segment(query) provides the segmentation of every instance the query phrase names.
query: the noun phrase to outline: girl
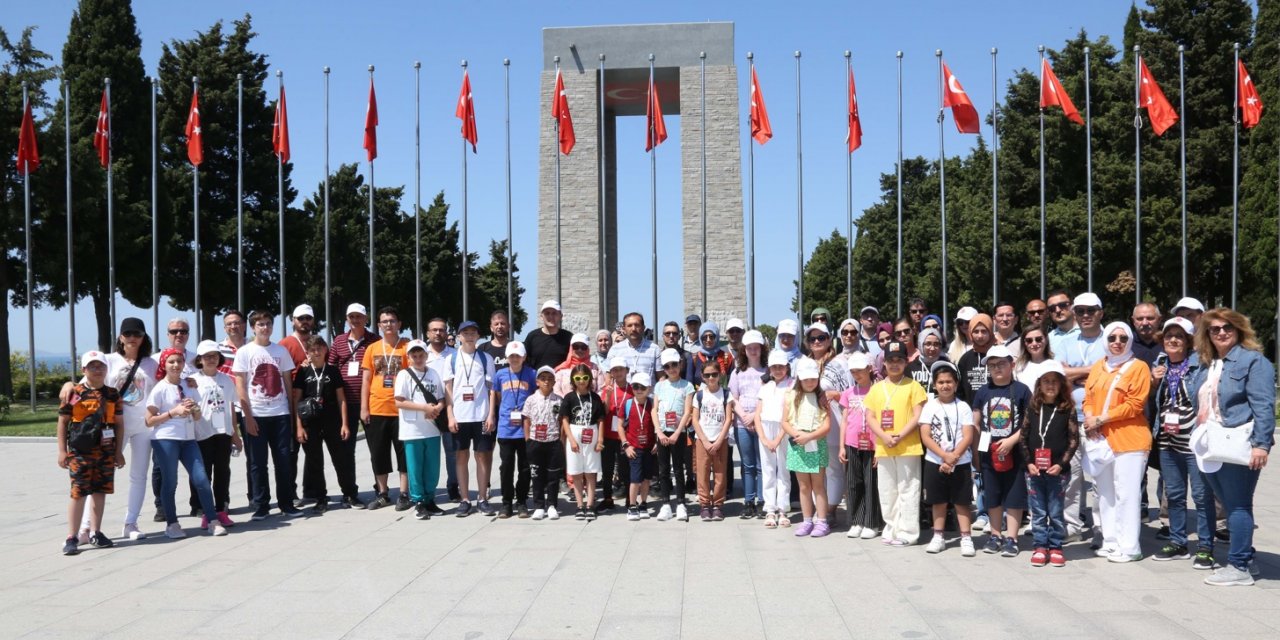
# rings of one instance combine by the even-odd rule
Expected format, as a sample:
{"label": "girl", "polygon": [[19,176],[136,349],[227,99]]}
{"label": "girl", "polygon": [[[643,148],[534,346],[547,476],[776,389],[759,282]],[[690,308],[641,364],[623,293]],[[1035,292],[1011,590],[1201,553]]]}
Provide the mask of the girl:
{"label": "girl", "polygon": [[972,412],[968,404],[956,398],[959,381],[959,373],[954,364],[940,360],[933,366],[932,377],[937,395],[926,403],[920,417],[920,438],[926,450],[922,479],[924,502],[931,506],[933,536],[925,551],[934,555],[944,550],[946,545],[944,531],[948,507],[954,507],[961,536],[961,552],[963,557],[973,557],[976,552],[970,531],[971,527],[972,479],[970,446],[973,441],[974,426]]}
{"label": "girl", "polygon": [[743,335],[743,348],[738,354],[735,371],[730,376],[728,388],[733,398],[733,412],[736,441],[741,462],[741,472],[744,491],[744,508],[739,518],[746,519],[753,517],[766,518],[766,513],[762,501],[762,485],[760,467],[760,440],[756,425],[759,408],[759,391],[768,375],[763,363],[765,341],[760,331],[750,330]]}
{"label": "girl", "polygon": [[937,329],[930,327],[921,331],[918,340],[918,351],[919,357],[908,362],[907,375],[921,385],[931,397],[935,392],[932,385],[932,366],[937,362],[945,359],[943,352],[944,345],[941,332]]}
{"label": "girl", "polygon": [[[201,398],[200,412],[201,418],[196,424],[196,435],[204,462],[206,474],[211,478],[217,520],[224,526],[231,527],[234,523],[226,513],[229,500],[230,460],[232,449],[243,450],[243,442],[235,427],[236,423],[232,402],[237,398],[233,378],[219,370],[225,359],[214,340],[205,340],[198,345],[196,353],[199,370],[190,377],[196,381],[198,394]],[[207,529],[210,521],[210,512],[205,511],[200,528]],[[192,494],[197,494],[193,487]]]}
{"label": "girl", "polygon": [[657,516],[660,521],[670,520],[673,516],[682,521],[688,520],[687,510],[684,504],[686,490],[685,477],[685,453],[688,445],[685,433],[691,421],[693,385],[681,378],[680,354],[672,349],[666,349],[659,355],[665,378],[654,385],[654,422],[660,430],[657,435],[659,472],[664,503]]}
{"label": "girl", "polygon": [[1021,352],[1018,356],[1015,366],[1015,379],[1031,388],[1034,386],[1047,362],[1055,360],[1049,345],[1047,334],[1041,326],[1031,325],[1024,328],[1021,337]]}
{"label": "girl", "polygon": [[906,366],[906,346],[899,342],[890,342],[884,354],[884,365],[887,377],[874,385],[865,400],[870,426],[877,440],[876,451],[877,485],[885,523],[881,536],[883,544],[899,547],[915,544],[919,538],[920,479],[920,458],[924,452],[918,429],[921,412],[927,397],[923,388],[913,380],[905,376]]}
{"label": "girl", "polygon": [[623,402],[623,422],[625,434],[625,454],[629,462],[629,482],[628,520],[633,521],[650,518],[647,502],[651,481],[657,472],[657,442],[649,394],[652,383],[648,373],[641,371],[633,375],[630,387],[633,395]]}
{"label": "girl", "polygon": [[327,364],[328,346],[322,337],[314,335],[305,339],[304,346],[308,355],[308,361],[298,366],[294,379],[293,393],[295,405],[300,407],[304,401],[318,406],[318,411],[305,422],[299,417],[296,422],[296,436],[306,455],[303,471],[304,485],[313,489],[316,500],[312,512],[318,515],[327,512],[328,500],[324,468],[324,450],[326,446],[344,497],[356,496],[354,454],[346,444],[353,436],[349,427],[346,403],[345,383],[337,365]]}
{"label": "girl", "polygon": [[433,510],[441,461],[441,433],[436,421],[451,399],[437,371],[427,366],[427,344],[419,339],[409,342],[407,351],[411,366],[396,373],[394,400],[399,419],[399,438],[404,442],[409,488],[409,499],[415,506],[415,519],[425,520],[444,511],[437,507]]}
{"label": "girl", "polygon": [[789,527],[791,523],[786,513],[790,503],[791,484],[786,462],[786,449],[781,445],[785,433],[781,428],[786,394],[793,384],[786,351],[772,350],[768,358],[768,378],[762,385],[758,395],[759,403],[755,418],[755,428],[759,436],[759,454],[761,462],[763,508],[766,514],[765,523],[766,528]]}
{"label": "girl", "polygon": [[[726,494],[726,468],[729,456],[728,433],[733,418],[732,413],[733,402],[727,390],[721,387],[719,364],[713,361],[704,361],[702,373],[703,387],[695,394],[692,423],[697,434],[695,460],[701,520],[723,520],[722,509]],[[714,473],[714,493],[711,486],[712,479],[707,476]]]}
{"label": "girl", "polygon": [[[167,524],[165,536],[172,539],[186,537],[177,520],[175,493],[178,479],[177,468],[180,461],[195,486],[204,513],[216,513],[208,476],[200,449],[195,440],[195,421],[201,419],[201,396],[196,389],[186,389],[182,377],[186,362],[183,350],[170,348],[163,351],[158,360],[163,377],[157,383],[148,396],[146,425],[152,429],[152,446],[161,474],[162,484],[161,499]],[[219,536],[228,534],[225,526],[219,522],[212,525],[212,535]]]}
{"label": "girl", "polygon": [[1033,530],[1034,550],[1030,561],[1033,566],[1043,566],[1047,563],[1057,567],[1065,566],[1066,562],[1062,549],[1066,533],[1064,510],[1065,491],[1070,479],[1070,463],[1078,445],[1078,424],[1062,365],[1055,361],[1049,361],[1040,370],[1040,377],[1034,383],[1034,390],[1022,431],[1024,435],[1020,441],[1023,457],[1027,462],[1026,483]]}
{"label": "girl", "polygon": [[846,500],[851,519],[851,526],[847,534],[849,538],[869,539],[875,537],[884,524],[879,505],[874,456],[874,448],[866,418],[865,398],[872,385],[871,362],[866,353],[856,352],[848,355],[848,366],[854,383],[840,395],[839,402],[844,411],[843,445],[840,449],[839,462],[845,466],[847,493]]}
{"label": "girl", "polygon": [[819,388],[819,365],[810,358],[800,358],[796,364],[797,387],[788,391],[785,397],[782,427],[788,438],[787,469],[796,473],[800,488],[800,496],[804,520],[795,532],[796,536],[824,537],[830,533],[830,527],[826,520],[828,507],[825,484],[825,467],[828,459],[826,435],[830,428],[827,397]]}
{"label": "girl", "polygon": [[557,503],[558,481],[564,470],[564,448],[560,445],[561,431],[558,416],[562,399],[554,393],[555,370],[548,366],[543,366],[536,372],[537,391],[526,400],[522,414],[528,453],[535,510],[532,516],[533,520],[558,519]]}
{"label": "girl", "polygon": [[813,359],[819,368],[820,388],[827,402],[828,418],[831,423],[826,431],[828,460],[824,464],[826,476],[824,483],[826,491],[826,502],[829,508],[827,525],[832,525],[835,519],[836,510],[844,494],[844,470],[839,458],[842,451],[841,434],[844,417],[838,403],[842,393],[851,385],[847,363],[836,361],[832,338],[826,324],[814,322],[806,331],[806,344]]}
{"label": "girl", "polygon": [[596,476],[601,470],[601,452],[604,446],[603,438],[605,411],[604,402],[592,388],[594,383],[593,371],[588,364],[577,364],[571,371],[570,378],[573,385],[573,392],[562,400],[559,416],[562,435],[566,442],[566,471],[572,478],[577,511],[575,518],[579,520],[594,520],[596,516],[593,503],[595,491]]}

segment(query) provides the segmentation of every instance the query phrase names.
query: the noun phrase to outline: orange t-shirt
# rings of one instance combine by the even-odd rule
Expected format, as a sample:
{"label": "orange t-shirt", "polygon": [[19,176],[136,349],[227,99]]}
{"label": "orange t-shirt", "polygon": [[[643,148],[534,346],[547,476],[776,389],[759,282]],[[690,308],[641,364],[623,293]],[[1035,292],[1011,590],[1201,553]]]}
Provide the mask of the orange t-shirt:
{"label": "orange t-shirt", "polygon": [[397,372],[409,366],[406,350],[409,340],[402,338],[391,348],[385,340],[370,344],[365,351],[361,368],[372,373],[369,388],[369,397],[368,402],[370,414],[380,416],[399,416],[394,397],[395,393],[394,384]]}
{"label": "orange t-shirt", "polygon": [[[1082,406],[1085,416],[1101,416],[1109,391],[1113,394],[1107,410],[1102,431],[1114,452],[1118,454],[1140,451],[1150,451],[1152,444],[1152,435],[1144,414],[1144,408],[1150,391],[1150,370],[1144,362],[1135,359],[1121,374],[1120,368],[1111,372],[1107,371],[1105,357],[1094,364],[1085,383],[1085,398]],[[1114,391],[1110,391],[1114,379],[1118,376]]]}
{"label": "orange t-shirt", "polygon": [[72,422],[78,423],[98,411],[102,405],[103,424],[115,425],[117,421],[117,412],[119,408],[120,398],[118,392],[112,387],[105,385],[97,389],[92,389],[85,383],[77,383],[74,388],[68,403],[61,406],[58,411],[59,415],[70,416]]}

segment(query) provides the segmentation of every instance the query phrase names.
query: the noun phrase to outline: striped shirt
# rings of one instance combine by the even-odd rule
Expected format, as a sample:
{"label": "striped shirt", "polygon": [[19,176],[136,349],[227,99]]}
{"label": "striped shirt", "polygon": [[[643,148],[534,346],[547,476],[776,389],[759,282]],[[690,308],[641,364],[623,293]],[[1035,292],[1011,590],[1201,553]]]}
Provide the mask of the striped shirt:
{"label": "striped shirt", "polygon": [[369,345],[378,342],[381,338],[366,330],[361,339],[357,341],[352,338],[348,332],[336,336],[328,354],[327,363],[336,366],[339,370],[344,383],[344,393],[349,407],[359,407],[361,402],[362,373],[360,367],[365,351]]}

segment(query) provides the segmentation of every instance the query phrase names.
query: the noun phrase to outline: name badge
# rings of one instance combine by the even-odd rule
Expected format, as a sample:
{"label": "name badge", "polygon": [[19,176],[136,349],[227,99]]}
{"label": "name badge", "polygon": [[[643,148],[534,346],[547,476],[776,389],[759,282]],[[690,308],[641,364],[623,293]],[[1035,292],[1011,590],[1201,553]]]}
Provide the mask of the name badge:
{"label": "name badge", "polygon": [[646,449],[647,447],[648,439],[647,434],[641,426],[640,432],[636,435],[637,448],[642,449]]}
{"label": "name badge", "polygon": [[112,441],[114,438],[115,433],[113,428],[104,428],[102,432],[102,442],[105,443]]}
{"label": "name badge", "polygon": [[353,360],[348,363],[346,371],[346,377],[355,377],[359,376],[359,372],[360,364]]}
{"label": "name badge", "polygon": [[1034,452],[1034,462],[1037,469],[1044,471],[1048,470],[1052,465],[1052,461],[1051,450],[1047,448],[1037,448]]}
{"label": "name badge", "polygon": [[857,448],[861,450],[870,450],[872,447],[870,433],[867,429],[864,428],[858,433]]}
{"label": "name badge", "polygon": [[591,444],[593,441],[595,428],[583,428],[581,433],[581,437],[580,439],[582,444]]}
{"label": "name badge", "polygon": [[978,450],[981,452],[987,452],[990,450],[991,440],[991,435],[989,431],[983,431],[980,435],[978,446]]}
{"label": "name badge", "polygon": [[678,425],[679,419],[677,413],[672,411],[665,412],[665,426],[670,429],[675,429]]}
{"label": "name badge", "polygon": [[518,410],[515,410],[510,413],[510,419],[511,423],[516,424],[521,424],[523,417],[522,412]]}
{"label": "name badge", "polygon": [[539,440],[544,440],[547,438],[548,430],[548,425],[544,423],[545,424],[534,424],[534,439]]}
{"label": "name badge", "polygon": [[881,410],[881,420],[880,418],[882,432],[891,433],[894,431],[894,411],[890,409]]}
{"label": "name badge", "polygon": [[468,387],[462,387],[462,400],[465,402],[470,402],[474,401],[475,394],[474,393],[474,387],[466,386]]}
{"label": "name badge", "polygon": [[393,375],[384,375],[382,378],[382,387],[389,389],[394,387],[394,379],[395,379]]}
{"label": "name badge", "polygon": [[622,422],[620,417],[614,416],[612,419],[612,429],[614,433],[621,434],[622,432]]}
{"label": "name badge", "polygon": [[1164,433],[1170,435],[1176,435],[1181,431],[1181,426],[1179,423],[1179,415],[1175,412],[1171,411],[1163,412],[1163,421],[1162,428]]}

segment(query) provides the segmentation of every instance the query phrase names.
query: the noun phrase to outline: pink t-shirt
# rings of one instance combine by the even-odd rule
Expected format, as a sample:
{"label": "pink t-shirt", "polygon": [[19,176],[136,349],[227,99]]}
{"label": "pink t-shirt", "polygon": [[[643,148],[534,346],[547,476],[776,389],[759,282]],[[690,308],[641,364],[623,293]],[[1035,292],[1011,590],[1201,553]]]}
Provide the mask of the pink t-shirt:
{"label": "pink t-shirt", "polygon": [[870,387],[860,388],[855,385],[842,392],[839,401],[840,406],[844,409],[845,422],[844,431],[844,444],[853,447],[859,447],[860,437],[864,431],[867,431],[867,437],[862,439],[863,442],[871,442],[870,432],[866,427],[864,418],[866,414],[863,401]]}

